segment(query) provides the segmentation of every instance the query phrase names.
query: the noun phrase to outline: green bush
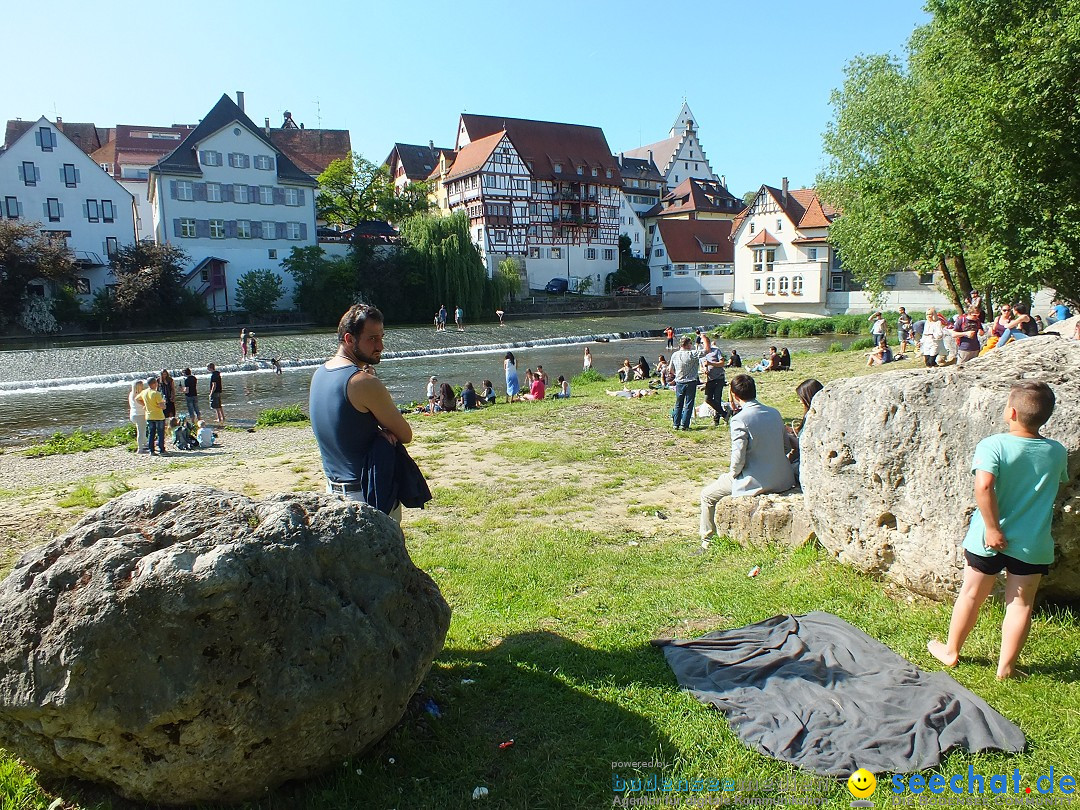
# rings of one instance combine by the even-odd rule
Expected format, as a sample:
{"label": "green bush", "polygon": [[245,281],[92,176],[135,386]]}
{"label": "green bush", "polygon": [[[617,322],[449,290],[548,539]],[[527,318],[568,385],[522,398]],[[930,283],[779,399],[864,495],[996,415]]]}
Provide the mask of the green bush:
{"label": "green bush", "polygon": [[87,432],[77,429],[70,434],[55,433],[44,442],[22,451],[29,457],[40,457],[61,454],[69,454],[88,451],[96,449],[127,445],[134,442],[136,435],[135,427],[132,423],[103,433],[95,430]]}
{"label": "green bush", "polygon": [[850,344],[849,349],[852,350],[861,350],[873,348],[876,343],[872,337],[858,338]]}
{"label": "green bush", "polygon": [[837,341],[831,343],[828,349],[828,353],[836,353],[843,352],[845,349],[842,343]]}
{"label": "green bush", "polygon": [[602,382],[607,379],[600,373],[592,369],[588,369],[572,378],[571,383],[574,386],[578,386],[593,383]]}
{"label": "green bush", "polygon": [[722,329],[724,339],[757,338],[766,338],[770,332],[770,326],[772,327],[771,332],[775,334],[775,325],[769,323],[759,316],[752,316],[735,321]]}
{"label": "green bush", "polygon": [[309,417],[304,412],[301,405],[297,404],[279,408],[267,409],[260,411],[255,423],[257,427],[268,427],[277,425],[298,423],[309,421]]}

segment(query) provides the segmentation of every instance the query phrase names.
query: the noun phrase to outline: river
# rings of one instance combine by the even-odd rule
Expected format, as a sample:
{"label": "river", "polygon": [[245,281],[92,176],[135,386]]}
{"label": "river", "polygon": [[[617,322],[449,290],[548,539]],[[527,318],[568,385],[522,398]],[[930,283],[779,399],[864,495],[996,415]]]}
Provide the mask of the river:
{"label": "river", "polygon": [[[27,349],[0,350],[0,446],[25,445],[59,431],[107,429],[127,422],[127,394],[131,381],[168,368],[174,376],[189,365],[200,379],[201,407],[206,415],[208,385],[206,363],[214,362],[223,373],[224,405],[227,421],[250,424],[262,409],[306,402],[312,370],[336,350],[336,336],[330,329],[293,333],[271,333],[259,338],[259,362],[241,363],[237,336],[199,335],[127,342],[86,342],[81,344],[59,339]],[[681,331],[714,326],[728,319],[708,313],[685,311],[508,321],[505,327],[487,323],[436,333],[429,327],[388,327],[383,360],[377,371],[398,403],[424,399],[427,379],[432,375],[457,386],[471,380],[478,389],[485,378],[493,381],[497,392],[504,392],[502,357],[508,349],[514,351],[520,373],[541,363],[553,380],[561,373],[569,378],[580,372],[583,345],[590,345],[596,371],[612,375],[625,357],[634,363],[640,354],[653,363],[659,353],[667,354],[661,331],[668,324]],[[772,340],[723,342],[725,351],[735,346],[747,361],[755,359]],[[784,339],[789,351],[823,351],[835,338]],[[275,374],[268,360],[281,357],[282,375]]]}

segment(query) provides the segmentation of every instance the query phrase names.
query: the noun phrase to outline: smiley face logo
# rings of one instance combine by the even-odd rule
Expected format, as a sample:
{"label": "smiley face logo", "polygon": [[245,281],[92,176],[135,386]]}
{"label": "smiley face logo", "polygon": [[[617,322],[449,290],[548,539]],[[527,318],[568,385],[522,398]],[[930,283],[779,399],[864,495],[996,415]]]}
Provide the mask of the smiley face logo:
{"label": "smiley face logo", "polygon": [[874,792],[876,788],[876,780],[875,775],[865,769],[861,768],[850,775],[847,784],[849,791],[856,799],[864,799],[870,797]]}

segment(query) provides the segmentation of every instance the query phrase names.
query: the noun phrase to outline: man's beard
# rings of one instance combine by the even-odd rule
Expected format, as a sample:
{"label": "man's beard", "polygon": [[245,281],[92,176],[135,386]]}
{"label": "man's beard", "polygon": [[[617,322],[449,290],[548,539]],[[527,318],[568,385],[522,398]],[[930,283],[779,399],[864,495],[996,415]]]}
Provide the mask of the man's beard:
{"label": "man's beard", "polygon": [[357,349],[353,348],[348,354],[349,359],[357,366],[372,365],[377,365],[380,361],[381,357],[372,357],[364,354]]}

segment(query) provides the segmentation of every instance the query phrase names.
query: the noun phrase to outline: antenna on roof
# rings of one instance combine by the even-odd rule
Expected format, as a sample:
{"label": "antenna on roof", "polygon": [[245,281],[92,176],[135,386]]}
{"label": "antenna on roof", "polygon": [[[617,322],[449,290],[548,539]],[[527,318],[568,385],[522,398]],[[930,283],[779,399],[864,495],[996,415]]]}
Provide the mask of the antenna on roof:
{"label": "antenna on roof", "polygon": [[316,104],[318,128],[321,130],[322,129],[321,122],[321,106],[320,99],[317,97],[314,102]]}

